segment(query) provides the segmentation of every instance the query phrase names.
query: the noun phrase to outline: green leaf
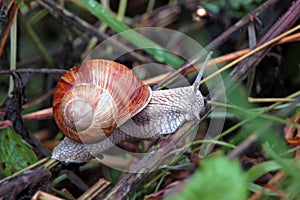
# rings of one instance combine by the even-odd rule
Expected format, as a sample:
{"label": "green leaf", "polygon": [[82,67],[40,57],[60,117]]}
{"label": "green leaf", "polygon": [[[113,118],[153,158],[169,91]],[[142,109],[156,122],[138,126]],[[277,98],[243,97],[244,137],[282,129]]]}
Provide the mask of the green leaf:
{"label": "green leaf", "polygon": [[109,168],[110,178],[111,176],[111,182],[114,184],[116,184],[119,180],[122,173],[122,171],[117,170],[113,168]]}
{"label": "green leaf", "polygon": [[249,181],[253,181],[259,177],[269,172],[275,171],[281,169],[280,165],[279,165],[274,161],[267,161],[258,164],[254,166],[249,170],[248,170],[246,174]]}
{"label": "green leaf", "polygon": [[8,176],[18,171],[23,169],[28,166],[36,162],[38,159],[31,148],[27,143],[23,141],[21,137],[14,132],[9,128],[7,129],[0,130],[0,144],[1,148],[0,155],[0,173],[4,174]]}
{"label": "green leaf", "polygon": [[229,160],[224,157],[211,157],[213,158],[204,159],[201,163],[201,168],[197,170],[188,182],[186,186],[180,193],[175,196],[171,196],[166,199],[184,200],[187,199],[191,200],[195,199],[195,200],[199,199],[212,200],[220,199],[225,200],[239,200],[246,199],[248,183],[246,177],[238,163],[239,162]]}

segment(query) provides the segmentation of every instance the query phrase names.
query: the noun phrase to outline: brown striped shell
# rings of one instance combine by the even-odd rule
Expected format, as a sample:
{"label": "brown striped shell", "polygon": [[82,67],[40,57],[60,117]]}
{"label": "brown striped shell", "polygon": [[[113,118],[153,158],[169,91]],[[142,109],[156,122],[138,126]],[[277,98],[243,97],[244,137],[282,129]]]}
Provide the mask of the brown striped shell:
{"label": "brown striped shell", "polygon": [[112,133],[115,128],[119,126],[142,110],[148,103],[151,97],[151,89],[146,85],[129,69],[125,66],[112,61],[98,59],[96,60],[89,60],[70,69],[67,73],[63,75],[56,88],[53,99],[53,108],[54,118],[61,131],[68,137],[74,141],[92,143],[103,139]]}

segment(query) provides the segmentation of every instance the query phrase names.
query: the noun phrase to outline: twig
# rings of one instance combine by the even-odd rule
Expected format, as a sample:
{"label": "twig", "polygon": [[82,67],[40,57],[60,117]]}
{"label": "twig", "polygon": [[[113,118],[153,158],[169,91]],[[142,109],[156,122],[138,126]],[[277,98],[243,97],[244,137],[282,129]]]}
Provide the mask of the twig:
{"label": "twig", "polygon": [[92,186],[84,193],[77,199],[80,200],[88,200],[92,199],[96,197],[100,194],[112,184],[106,180],[102,178],[101,178]]}
{"label": "twig", "polygon": [[[300,1],[297,1],[293,3],[289,9],[271,28],[263,37],[258,43],[256,46],[260,46],[270,40],[276,37],[287,30],[299,19],[300,15]],[[232,77],[236,80],[240,80],[244,78],[249,70],[253,67],[257,66],[258,64],[264,57],[272,48],[275,45],[273,44],[269,46],[249,57],[237,65],[231,74]]]}
{"label": "twig", "polygon": [[247,200],[255,200],[260,199],[260,198],[264,193],[265,189],[268,188],[276,193],[280,199],[286,200],[290,199],[287,196],[278,185],[282,179],[283,179],[287,176],[285,171],[281,170],[271,178],[265,186],[261,188],[261,190],[251,195],[249,199]]}
{"label": "twig", "polygon": [[131,193],[136,190],[136,189],[140,184],[142,182],[150,175],[153,170],[157,169],[160,165],[164,163],[166,159],[170,159],[170,157],[174,156],[179,153],[184,153],[177,150],[180,143],[184,141],[189,134],[187,134],[195,128],[197,124],[195,121],[190,121],[182,126],[180,129],[173,134],[166,137],[167,138],[162,138],[157,146],[157,150],[152,152],[142,159],[134,168],[131,173],[126,175],[123,179],[120,180],[105,198],[106,199],[118,199],[116,200],[125,199]]}
{"label": "twig", "polygon": [[203,49],[207,50],[205,51],[201,50],[197,55],[190,59],[181,66],[179,68],[177,71],[171,74],[166,78],[155,86],[154,89],[159,88],[173,78],[179,73],[185,73],[186,70],[192,67],[197,61],[202,59],[205,55],[206,51],[210,51],[219,46],[229,39],[232,34],[246,25],[250,22],[249,15],[256,16],[260,15],[263,11],[267,9],[278,1],[279,0],[268,0],[263,4],[253,11],[251,12],[236,23],[229,28],[219,36],[215,39],[208,45]]}
{"label": "twig", "polygon": [[254,133],[255,134],[252,134],[248,137],[235,149],[230,152],[227,156],[228,158],[232,159],[239,156],[240,155],[251,145],[258,139],[258,134]]}
{"label": "twig", "polygon": [[[49,108],[41,110],[31,113],[27,114],[22,116],[22,119],[25,123],[25,121],[36,120],[48,119],[52,117],[53,116],[52,112],[52,108]],[[10,126],[12,126],[12,122],[9,120],[3,120],[5,121],[0,121],[0,129],[6,128]]]}
{"label": "twig", "polygon": [[33,101],[22,106],[22,109],[26,109],[41,103],[42,102],[49,99],[53,93],[53,90],[52,89],[50,90],[37,99]]}
{"label": "twig", "polygon": [[34,189],[44,186],[42,185],[48,182],[51,176],[51,172],[48,169],[41,167],[38,168],[33,170],[28,170],[25,172],[17,176],[13,179],[10,179],[0,184],[0,197],[6,199],[17,199],[21,198],[20,194],[23,192],[27,193]]}
{"label": "twig", "polygon": [[248,97],[248,102],[251,103],[265,103],[280,102],[291,102],[295,100],[296,99],[290,98],[256,98]]}
{"label": "twig", "polygon": [[67,176],[71,183],[73,184],[79,189],[83,191],[85,191],[89,189],[89,186],[80,178],[72,171],[68,170],[65,170],[64,172]]}
{"label": "twig", "polygon": [[248,15],[256,17],[258,16],[277,2],[279,1],[277,0],[268,0],[257,8],[248,14],[244,16],[244,17],[229,28],[219,36],[215,39],[208,45],[204,48],[208,51],[212,50],[222,44],[230,38],[230,36],[238,30],[242,28],[250,22],[251,20]]}
{"label": "twig", "polygon": [[[236,59],[230,63],[223,67],[219,70],[211,74],[203,79],[202,82],[204,82],[212,78],[222,72],[234,66],[242,61],[258,52],[259,52],[268,47],[276,43],[276,41],[278,41],[284,37],[300,29],[300,25],[299,25],[295,27],[286,32],[282,33],[281,35],[276,37],[265,43],[260,46],[256,47],[255,49]],[[227,79],[231,78],[228,75]],[[232,77],[232,74],[231,75]]]}
{"label": "twig", "polygon": [[[33,101],[22,106],[22,109],[26,109],[36,105],[44,101],[45,100],[49,99],[50,95],[51,96],[53,92],[53,90],[52,90],[48,91],[48,92],[37,99]],[[5,113],[5,108],[0,108],[0,117],[4,115]],[[29,114],[24,115],[22,117],[24,121],[24,117],[28,115]],[[0,120],[0,126],[1,128],[1,123],[2,123]],[[49,113],[49,115],[51,114],[53,113]],[[41,112],[39,111],[38,111],[36,112]],[[32,112],[31,114],[33,114]]]}
{"label": "twig", "polygon": [[[244,49],[234,52],[215,58],[208,62],[207,67],[220,64],[222,63],[231,61],[243,56],[250,52],[249,48],[245,49]],[[144,83],[149,85],[153,85],[163,80],[168,77],[171,73],[166,73],[147,79],[143,81]],[[277,45],[286,43],[296,41],[300,39],[300,33],[295,33],[295,34],[288,36],[285,37],[278,42]],[[192,68],[187,69],[184,74],[185,75],[191,74],[191,73],[195,72],[201,68],[202,64],[197,64],[199,65],[196,65]]]}
{"label": "twig", "polygon": [[59,69],[18,69],[14,70],[0,70],[0,75],[5,74],[12,74],[13,72],[18,73],[44,73],[49,74],[54,73],[63,74],[67,72],[67,70]]}
{"label": "twig", "polygon": [[52,163],[56,164],[54,166],[58,165],[58,161],[55,162],[52,158],[49,162],[49,158],[44,158],[31,165],[19,171],[15,172],[15,173],[0,180],[0,185],[6,182],[10,179],[13,179],[18,176],[24,173],[26,173],[26,171],[34,170],[35,169],[43,165],[45,167],[49,169],[52,169],[50,168],[51,167],[45,166],[48,161],[48,163]]}

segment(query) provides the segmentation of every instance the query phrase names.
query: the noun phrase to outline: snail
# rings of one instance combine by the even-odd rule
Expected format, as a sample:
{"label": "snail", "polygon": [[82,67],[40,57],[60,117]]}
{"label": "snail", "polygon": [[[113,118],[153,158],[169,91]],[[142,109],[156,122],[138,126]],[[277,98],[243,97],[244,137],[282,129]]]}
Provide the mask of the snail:
{"label": "snail", "polygon": [[205,99],[202,95],[199,89],[200,81],[203,71],[201,70],[192,86],[183,87],[165,90],[152,91],[150,87],[144,84],[130,69],[123,65],[113,61],[98,59],[85,61],[81,64],[74,67],[62,76],[56,87],[53,97],[53,112],[54,118],[59,128],[66,136],[53,151],[52,158],[66,162],[76,162],[78,163],[87,161],[113,145],[132,138],[141,138],[151,140],[157,139],[163,135],[174,133],[177,130],[187,121],[196,120],[199,122],[201,114],[205,109]]}

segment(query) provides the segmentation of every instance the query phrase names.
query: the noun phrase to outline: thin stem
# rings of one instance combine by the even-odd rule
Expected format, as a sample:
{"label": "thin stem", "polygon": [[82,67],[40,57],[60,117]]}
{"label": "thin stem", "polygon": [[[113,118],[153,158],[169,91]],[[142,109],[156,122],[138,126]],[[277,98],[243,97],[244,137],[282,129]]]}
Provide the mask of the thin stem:
{"label": "thin stem", "polygon": [[127,6],[127,0],[121,0],[119,4],[118,12],[116,18],[118,20],[122,22],[124,19],[125,14]]}
{"label": "thin stem", "polygon": [[295,99],[291,98],[255,98],[249,97],[248,100],[248,102],[253,103],[263,103],[278,102],[291,102]]}
{"label": "thin stem", "polygon": [[[15,70],[16,68],[17,49],[17,13],[18,12],[14,13],[13,22],[11,29],[10,36],[10,68],[11,70]],[[13,90],[14,86],[13,78],[14,77],[10,76],[9,83],[8,96],[10,96],[10,95]]]}
{"label": "thin stem", "polygon": [[[244,49],[227,54],[213,59],[208,62],[207,67],[208,67],[231,61],[240,57],[244,55],[250,51],[248,48],[246,49]],[[165,79],[169,76],[171,76],[172,73],[168,72],[155,77],[144,80],[144,83],[149,85],[153,85]],[[300,38],[300,33],[295,33],[295,34],[288,36],[285,37],[276,43],[277,45],[286,43],[290,42],[294,42],[299,40]],[[190,68],[185,71],[184,75],[188,75],[200,69],[203,63],[201,63],[196,65],[192,68]]]}
{"label": "thin stem", "polygon": [[[247,123],[257,116],[253,116],[248,118],[243,120],[244,121],[239,122],[225,131],[223,132],[218,136],[216,137],[223,137],[227,135],[233,131],[239,128],[243,125]],[[281,102],[277,102],[259,111],[258,113],[262,113],[267,112],[275,108],[281,104],[283,103]],[[300,91],[297,92],[292,94],[285,98],[294,98],[300,95]],[[220,102],[220,106],[228,106],[228,104],[221,104]],[[216,102],[211,102],[214,103]]]}
{"label": "thin stem", "polygon": [[149,0],[147,7],[146,12],[150,14],[152,11],[154,7],[155,3],[156,0]]}
{"label": "thin stem", "polygon": [[[210,51],[216,48],[222,44],[229,39],[232,34],[239,30],[247,24],[248,24],[250,20],[249,15],[252,16],[257,16],[264,12],[264,11],[277,2],[279,1],[277,0],[268,0],[256,9],[254,10],[250,13],[237,22],[228,29],[215,39],[208,45],[203,49],[207,50],[205,51],[202,50],[182,65],[179,68],[175,74],[175,72],[171,74],[165,79],[156,85],[155,88],[159,88],[179,73],[185,73],[185,71],[189,68],[190,68],[199,60],[205,55],[206,51]],[[171,5],[173,4],[173,0],[170,0],[169,3]]]}
{"label": "thin stem", "polygon": [[254,54],[268,46],[269,46],[275,43],[284,37],[300,29],[300,25],[299,25],[295,27],[273,39],[256,48],[248,53],[235,60],[227,65],[224,66],[224,67],[210,75],[203,79],[201,82],[203,82],[207,81],[211,79],[222,72],[230,68],[235,65],[241,61]]}
{"label": "thin stem", "polygon": [[218,102],[209,102],[214,105],[221,106],[228,108],[230,108],[234,110],[237,110],[248,116],[252,119],[257,117],[269,120],[278,122],[284,124],[290,125],[296,128],[300,128],[300,125],[297,124],[287,120],[282,119],[278,117],[270,116],[272,115],[263,114],[263,112],[262,111],[258,112],[256,112],[242,108],[241,107],[229,104],[222,103]]}
{"label": "thin stem", "polygon": [[32,68],[25,69],[21,68],[23,69],[7,70],[0,70],[0,75],[5,74],[11,74],[12,72],[23,73],[47,73],[45,74],[51,73],[55,73],[62,74],[67,72],[67,70],[61,69],[30,69]]}

